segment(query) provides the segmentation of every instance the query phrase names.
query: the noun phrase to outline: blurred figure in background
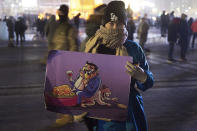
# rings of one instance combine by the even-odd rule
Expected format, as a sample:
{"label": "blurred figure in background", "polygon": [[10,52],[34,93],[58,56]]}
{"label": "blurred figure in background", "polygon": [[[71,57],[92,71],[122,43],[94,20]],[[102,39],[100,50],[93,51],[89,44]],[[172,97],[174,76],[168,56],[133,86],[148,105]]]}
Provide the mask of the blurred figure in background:
{"label": "blurred figure in background", "polygon": [[192,28],[193,18],[191,17],[188,21],[189,34],[188,37],[188,45],[190,45],[191,38],[193,34]]}
{"label": "blurred figure in background", "polygon": [[[59,16],[59,20],[57,21],[56,22],[55,17],[53,14],[50,18],[45,27],[45,33],[47,37],[48,41],[48,52],[51,50],[61,50],[74,51],[78,51],[78,38],[77,31],[75,27],[69,23],[68,12],[69,9],[67,5],[61,5],[58,11],[57,11]],[[45,65],[46,63],[47,55],[42,59],[41,60],[41,64]]]}
{"label": "blurred figure in background", "polygon": [[59,19],[59,20],[55,22],[54,19],[54,17],[52,17],[53,21],[52,19],[50,23],[49,24],[49,30],[47,34],[48,34],[49,43],[48,50],[65,50],[74,51],[78,51],[78,39],[76,27],[75,29],[74,26],[69,23],[68,12],[68,6],[66,5],[61,5],[58,11]]}
{"label": "blurred figure in background", "polygon": [[19,37],[20,39],[20,44],[21,46],[24,41],[25,39],[24,35],[25,37],[25,32],[27,28],[27,27],[24,22],[22,18],[20,17],[19,17],[16,22],[15,24],[15,28],[16,40],[16,44],[18,47],[19,43]]}
{"label": "blurred figure in background", "polygon": [[6,22],[7,20],[7,16],[4,16],[4,17],[3,21]]}
{"label": "blurred figure in background", "polygon": [[22,34],[22,38],[24,43],[26,41],[25,36],[25,31],[27,30],[28,26],[26,23],[26,19],[25,21],[24,17],[21,17],[21,22],[22,20],[24,32]]}
{"label": "blurred figure in background", "polygon": [[138,27],[137,34],[138,34],[139,42],[140,45],[145,51],[150,52],[150,50],[146,48],[145,47],[145,42],[146,44],[148,34],[149,26],[146,20],[147,19],[143,17],[142,19],[141,17],[141,21]]}
{"label": "blurred figure in background", "polygon": [[105,4],[103,4],[99,6],[94,9],[94,14],[90,15],[88,20],[86,21],[85,26],[85,31],[87,36],[85,40],[81,43],[80,47],[80,51],[83,52],[85,49],[85,45],[88,40],[93,36],[100,27],[102,24],[102,20],[104,13],[104,9],[105,9],[107,5]]}
{"label": "blurred figure in background", "polygon": [[1,20],[0,21],[0,40],[8,40],[8,31],[7,26],[5,21]]}
{"label": "blurred figure in background", "polygon": [[173,58],[174,46],[176,43],[178,39],[179,32],[180,18],[174,18],[170,23],[168,27],[168,38],[169,46],[168,57],[168,61],[166,62],[171,63],[175,62],[177,61]]}
{"label": "blurred figure in background", "polygon": [[126,39],[131,40],[133,41],[134,39],[134,35],[136,28],[135,24],[133,20],[133,13],[131,9],[128,9],[131,7],[128,7],[127,12],[128,20],[127,24],[128,38]]}
{"label": "blurred figure in background", "polygon": [[162,15],[160,17],[161,33],[161,36],[163,37],[167,37],[166,36],[168,25],[168,19],[165,11],[163,11]]}
{"label": "blurred figure in background", "polygon": [[181,50],[180,59],[181,62],[185,62],[187,59],[186,60],[186,55],[188,47],[188,43],[189,29],[187,21],[187,15],[183,13],[181,16],[180,25],[179,35],[180,34],[179,42]]}
{"label": "blurred figure in background", "polygon": [[169,22],[172,22],[174,18],[174,11],[172,11],[169,15]]}
{"label": "blurred figure in background", "polygon": [[191,26],[193,34],[192,43],[192,48],[194,48],[195,40],[197,36],[197,18],[192,24]]}
{"label": "blurred figure in background", "polygon": [[8,29],[8,33],[9,33],[8,37],[9,43],[8,42],[8,47],[14,47],[13,40],[14,42],[14,28],[15,22],[13,17],[11,15],[6,21],[6,22]]}
{"label": "blurred figure in background", "polygon": [[42,39],[44,38],[44,30],[46,22],[46,19],[42,18],[44,19],[37,19],[36,24],[37,31]]}
{"label": "blurred figure in background", "polygon": [[79,28],[80,22],[80,15],[82,14],[78,13],[74,18],[74,23],[78,31]]}

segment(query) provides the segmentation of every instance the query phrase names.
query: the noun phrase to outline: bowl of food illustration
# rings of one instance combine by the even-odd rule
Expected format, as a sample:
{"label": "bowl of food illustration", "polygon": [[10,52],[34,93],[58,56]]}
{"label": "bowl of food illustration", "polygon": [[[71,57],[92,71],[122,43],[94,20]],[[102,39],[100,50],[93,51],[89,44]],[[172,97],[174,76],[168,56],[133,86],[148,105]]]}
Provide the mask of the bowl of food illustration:
{"label": "bowl of food illustration", "polygon": [[46,93],[45,92],[46,103],[50,105],[61,106],[73,106],[77,105],[77,96],[73,91],[72,93],[72,89],[68,86],[70,85],[59,85],[61,86],[57,86],[53,88],[52,92]]}

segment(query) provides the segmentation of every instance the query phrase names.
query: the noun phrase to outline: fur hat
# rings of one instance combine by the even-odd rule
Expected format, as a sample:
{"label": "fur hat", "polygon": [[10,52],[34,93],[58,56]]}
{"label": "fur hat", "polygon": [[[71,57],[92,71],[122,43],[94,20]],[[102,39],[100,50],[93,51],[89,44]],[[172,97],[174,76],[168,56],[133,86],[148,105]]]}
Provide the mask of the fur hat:
{"label": "fur hat", "polygon": [[126,13],[125,4],[123,1],[111,1],[107,6],[107,7],[104,12],[104,15],[103,20],[104,24],[105,24],[111,21],[117,21],[123,23],[126,27],[127,23],[127,17]]}

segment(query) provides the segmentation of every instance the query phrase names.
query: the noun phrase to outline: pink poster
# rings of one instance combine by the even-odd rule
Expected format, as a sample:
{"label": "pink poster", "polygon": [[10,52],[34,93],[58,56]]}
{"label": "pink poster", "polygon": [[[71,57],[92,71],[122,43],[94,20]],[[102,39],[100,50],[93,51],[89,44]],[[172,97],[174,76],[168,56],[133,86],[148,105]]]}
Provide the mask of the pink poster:
{"label": "pink poster", "polygon": [[56,51],[54,50],[49,53],[47,65],[46,77],[44,94],[45,98],[46,108],[51,111],[61,113],[69,114],[78,115],[84,112],[88,112],[88,117],[99,118],[105,118],[114,120],[123,121],[127,118],[127,109],[130,87],[130,76],[126,72],[125,66],[127,61],[132,61],[132,57],[126,56],[119,56],[98,54],[82,53],[78,52],[62,51]]}

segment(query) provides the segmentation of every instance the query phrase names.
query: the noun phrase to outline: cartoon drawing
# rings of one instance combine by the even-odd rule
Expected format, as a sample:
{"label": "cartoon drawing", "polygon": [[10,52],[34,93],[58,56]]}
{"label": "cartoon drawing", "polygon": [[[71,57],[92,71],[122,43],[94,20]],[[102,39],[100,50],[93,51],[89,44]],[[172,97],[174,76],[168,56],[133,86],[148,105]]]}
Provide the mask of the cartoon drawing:
{"label": "cartoon drawing", "polygon": [[72,97],[76,94],[73,92],[72,92],[69,86],[70,85],[60,85],[62,86],[58,86],[54,88],[53,89],[53,96],[60,98],[68,97]]}
{"label": "cartoon drawing", "polygon": [[99,76],[99,71],[97,65],[87,62],[86,63],[80,70],[78,75],[76,79],[74,81],[73,78],[73,71],[70,70],[66,72],[69,81],[71,85],[66,84],[58,86],[53,88],[52,95],[57,101],[53,101],[51,97],[49,95],[48,98],[49,99],[58,105],[59,105],[59,103],[63,103],[66,106],[73,106],[80,105],[81,107],[85,107],[92,106],[96,105],[96,103],[99,105],[104,105],[109,106],[113,105],[110,103],[115,102],[116,102],[117,105],[118,98],[111,98],[111,91],[106,85],[102,85],[101,80]]}
{"label": "cartoon drawing", "polygon": [[100,88],[99,89],[95,94],[95,95],[90,98],[83,98],[82,103],[82,107],[91,106],[95,105],[96,103],[96,102],[100,105],[104,105],[111,106],[111,104],[107,102],[106,103],[106,99],[108,101],[112,100],[110,101],[118,101],[118,98],[110,98],[111,94],[111,92],[109,88],[104,85]]}
{"label": "cartoon drawing", "polygon": [[80,70],[79,75],[76,80],[73,80],[72,77],[72,72],[67,70],[68,78],[72,86],[72,91],[75,92],[78,97],[77,104],[81,104],[79,105],[83,106],[82,102],[82,98],[89,98],[93,96],[97,91],[101,85],[101,80],[98,73],[98,68],[95,64],[87,62],[86,63],[84,67]]}

